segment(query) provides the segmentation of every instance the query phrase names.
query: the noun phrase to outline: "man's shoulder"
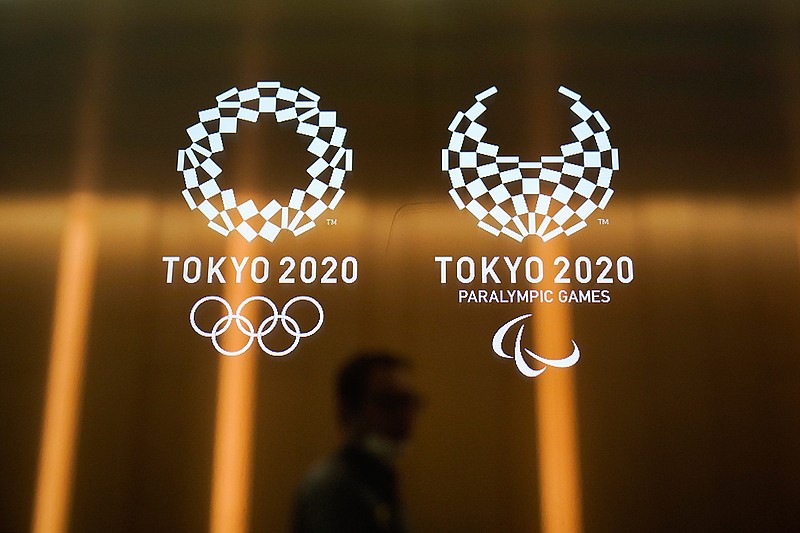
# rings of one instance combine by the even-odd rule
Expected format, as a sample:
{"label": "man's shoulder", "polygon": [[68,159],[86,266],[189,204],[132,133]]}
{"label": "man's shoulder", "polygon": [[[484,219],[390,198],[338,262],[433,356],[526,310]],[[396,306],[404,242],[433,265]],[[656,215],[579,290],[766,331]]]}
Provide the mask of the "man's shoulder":
{"label": "man's shoulder", "polygon": [[294,528],[295,532],[336,532],[373,531],[372,523],[374,519],[373,503],[358,478],[340,454],[337,454],[314,466],[299,488],[296,494]]}
{"label": "man's shoulder", "polygon": [[303,482],[300,487],[300,492],[306,494],[329,490],[340,490],[354,484],[355,480],[351,470],[343,459],[340,453],[336,453],[330,457],[314,465]]}

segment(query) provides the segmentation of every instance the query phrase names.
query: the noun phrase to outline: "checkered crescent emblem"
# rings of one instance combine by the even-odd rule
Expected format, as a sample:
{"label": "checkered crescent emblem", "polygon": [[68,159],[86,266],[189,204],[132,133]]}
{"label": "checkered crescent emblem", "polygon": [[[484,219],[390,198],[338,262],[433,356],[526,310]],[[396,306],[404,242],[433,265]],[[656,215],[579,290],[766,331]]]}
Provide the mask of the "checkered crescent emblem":
{"label": "checkered crescent emblem", "polygon": [[587,218],[598,209],[604,209],[613,194],[611,187],[612,173],[619,169],[618,150],[611,145],[608,135],[610,127],[600,112],[591,110],[581,102],[582,96],[562,86],[557,91],[573,102],[570,109],[579,121],[570,129],[576,141],[561,145],[561,156],[543,156],[539,162],[524,162],[517,156],[500,155],[500,147],[483,141],[488,129],[477,121],[486,109],[484,101],[499,91],[494,86],[475,96],[475,103],[465,112],[458,111],[448,129],[451,133],[448,147],[442,151],[442,170],[447,171],[452,185],[450,195],[459,209],[466,209],[477,218],[479,227],[494,235],[504,234],[520,242],[529,235],[538,235],[544,242],[562,233],[570,235],[585,227]]}
{"label": "checkered crescent emblem", "polygon": [[[186,185],[182,195],[190,208],[202,212],[208,220],[208,226],[226,236],[235,230],[250,242],[258,236],[272,242],[283,229],[297,236],[314,227],[316,219],[325,211],[336,207],[344,194],[343,183],[346,173],[352,170],[352,150],[344,146],[347,129],[337,125],[335,111],[320,110],[318,95],[303,87],[298,90],[283,87],[277,81],[269,81],[241,91],[234,87],[216,96],[217,106],[198,112],[199,122],[186,129],[191,143],[187,148],[178,150],[177,170],[182,173]],[[307,150],[317,158],[306,170],[311,180],[304,190],[294,189],[286,207],[274,199],[261,206],[256,205],[252,199],[238,200],[232,188],[223,188],[218,180],[223,172],[221,168],[212,158],[223,151],[223,135],[237,133],[238,121],[256,122],[262,114],[274,115],[276,122],[296,122],[296,133],[309,138]]]}

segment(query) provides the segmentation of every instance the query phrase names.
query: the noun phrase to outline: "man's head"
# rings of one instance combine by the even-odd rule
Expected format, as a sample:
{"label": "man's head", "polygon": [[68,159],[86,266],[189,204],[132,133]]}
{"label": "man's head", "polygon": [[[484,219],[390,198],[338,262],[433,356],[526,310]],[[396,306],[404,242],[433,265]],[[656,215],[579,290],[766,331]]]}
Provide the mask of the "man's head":
{"label": "man's head", "polygon": [[408,438],[412,428],[414,415],[419,403],[418,396],[411,387],[410,366],[406,360],[387,352],[365,352],[354,356],[339,372],[336,387],[340,421],[350,437],[356,438],[373,435],[396,442],[402,442]]}

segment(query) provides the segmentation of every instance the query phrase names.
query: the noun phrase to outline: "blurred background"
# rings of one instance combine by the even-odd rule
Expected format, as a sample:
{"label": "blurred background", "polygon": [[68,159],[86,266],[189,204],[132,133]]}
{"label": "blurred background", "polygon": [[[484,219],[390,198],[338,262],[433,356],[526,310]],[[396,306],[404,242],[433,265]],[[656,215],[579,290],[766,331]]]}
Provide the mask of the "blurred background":
{"label": "blurred background", "polygon": [[[411,527],[418,532],[655,531],[790,531],[800,527],[800,287],[798,255],[800,240],[800,10],[795,2],[564,2],[416,0],[241,2],[62,2],[4,0],[0,2],[0,428],[0,532],[289,531],[292,493],[311,465],[338,443],[331,381],[336,369],[357,348],[389,348],[409,356],[426,406],[400,468]],[[175,169],[176,151],[188,144],[185,129],[229,87],[247,88],[264,79],[321,94],[320,108],[336,110],[355,158],[342,202],[318,227],[299,237],[282,234],[272,243],[218,235],[182,200],[183,179]],[[500,151],[534,161],[570,141],[571,115],[556,88],[565,84],[606,117],[621,158],[604,226],[594,222],[571,237],[519,242],[485,233],[448,198],[449,180],[439,167],[451,117],[492,84],[500,89],[482,118]],[[458,304],[456,282],[441,285],[434,256],[630,256],[635,264],[635,281],[611,286],[612,302],[592,305]],[[298,294],[312,294],[326,310],[323,328],[284,358],[271,357],[256,348],[237,358],[223,358],[188,325],[193,302],[211,293],[236,301],[260,293],[281,303]],[[273,194],[280,201],[307,182],[305,140],[267,116],[225,139],[224,180],[258,199]],[[527,379],[491,351],[491,337],[501,324],[528,311],[534,313],[532,346],[560,350],[574,337],[583,354],[577,365]],[[163,256],[267,256],[275,269],[266,285],[166,282]],[[357,257],[359,269],[355,284],[276,284],[281,257]]]}

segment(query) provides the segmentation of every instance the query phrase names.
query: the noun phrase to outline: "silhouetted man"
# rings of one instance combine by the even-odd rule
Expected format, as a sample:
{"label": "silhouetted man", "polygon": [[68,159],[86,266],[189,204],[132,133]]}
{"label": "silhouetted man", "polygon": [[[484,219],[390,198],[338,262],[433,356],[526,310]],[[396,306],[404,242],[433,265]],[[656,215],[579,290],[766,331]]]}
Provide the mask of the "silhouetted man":
{"label": "silhouetted man", "polygon": [[418,398],[411,386],[409,366],[405,360],[386,352],[374,352],[360,355],[349,361],[340,371],[336,385],[339,418],[345,437],[343,446],[328,460],[313,470],[298,491],[294,519],[294,533],[400,533],[406,530],[398,491],[394,462],[405,440],[409,437],[418,403]]}

